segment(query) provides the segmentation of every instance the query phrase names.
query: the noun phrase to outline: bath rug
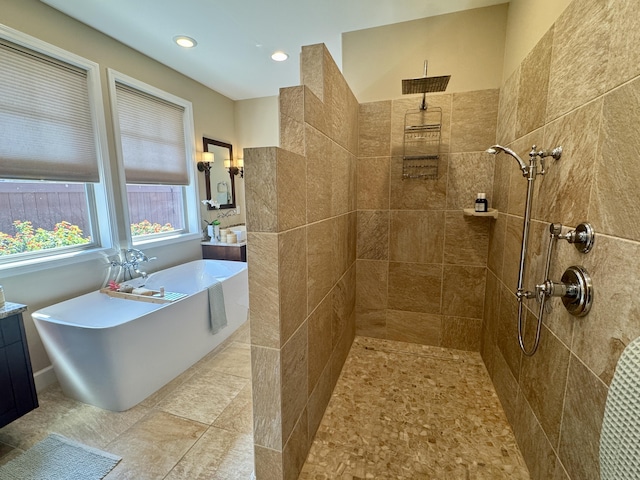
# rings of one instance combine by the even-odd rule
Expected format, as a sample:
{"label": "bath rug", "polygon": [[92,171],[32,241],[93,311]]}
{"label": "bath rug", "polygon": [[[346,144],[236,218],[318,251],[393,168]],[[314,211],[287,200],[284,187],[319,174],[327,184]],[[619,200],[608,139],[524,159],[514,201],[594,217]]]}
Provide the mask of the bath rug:
{"label": "bath rug", "polygon": [[0,480],[101,480],[114,468],[121,459],[120,457],[79,443],[57,434],[53,433],[19,456],[0,467]]}

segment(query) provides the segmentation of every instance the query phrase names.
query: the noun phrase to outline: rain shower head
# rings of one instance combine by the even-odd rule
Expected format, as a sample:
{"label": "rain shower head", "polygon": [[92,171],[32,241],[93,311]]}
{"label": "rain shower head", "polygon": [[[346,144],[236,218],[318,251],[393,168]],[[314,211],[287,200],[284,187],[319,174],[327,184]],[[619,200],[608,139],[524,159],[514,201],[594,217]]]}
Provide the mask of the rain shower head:
{"label": "rain shower head", "polygon": [[423,77],[410,79],[402,79],[402,94],[421,94],[445,91],[451,76],[450,75],[430,77],[427,77],[428,60],[425,60]]}
{"label": "rain shower head", "polygon": [[451,76],[447,74],[446,76],[423,77],[411,79],[402,79],[402,94],[419,94],[445,91]]}
{"label": "rain shower head", "polygon": [[525,176],[528,174],[528,168],[526,164],[514,151],[507,147],[505,147],[496,144],[489,148],[484,152],[495,155],[501,152],[506,153],[514,158],[518,163]]}

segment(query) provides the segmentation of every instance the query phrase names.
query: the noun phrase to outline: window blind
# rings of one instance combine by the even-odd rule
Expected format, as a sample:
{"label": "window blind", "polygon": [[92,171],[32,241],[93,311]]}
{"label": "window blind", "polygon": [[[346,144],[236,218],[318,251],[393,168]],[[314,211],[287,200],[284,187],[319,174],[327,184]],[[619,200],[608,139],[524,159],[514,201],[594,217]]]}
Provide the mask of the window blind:
{"label": "window blind", "polygon": [[184,126],[184,108],[120,83],[116,83],[116,97],[123,159],[127,184],[136,184],[188,185],[189,181],[187,166]]}
{"label": "window blind", "polygon": [[92,119],[86,71],[58,60],[37,53],[0,39],[0,178],[12,179],[81,182],[99,182],[99,172],[95,136]]}

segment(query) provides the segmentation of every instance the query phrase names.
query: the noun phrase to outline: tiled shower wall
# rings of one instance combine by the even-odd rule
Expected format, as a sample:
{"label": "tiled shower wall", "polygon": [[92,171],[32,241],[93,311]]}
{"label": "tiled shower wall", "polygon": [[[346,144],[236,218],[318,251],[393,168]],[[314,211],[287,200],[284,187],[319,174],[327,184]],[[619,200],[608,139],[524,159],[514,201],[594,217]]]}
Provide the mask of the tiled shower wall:
{"label": "tiled shower wall", "polygon": [[323,44],[302,48],[302,86],[282,89],[280,93],[280,147],[245,149],[246,189],[251,330],[255,464],[257,479],[297,479],[355,335],[356,229],[356,159],[358,140],[358,103]]}
{"label": "tiled shower wall", "polygon": [[440,107],[443,113],[441,153],[437,179],[402,179],[404,115],[408,111],[418,109],[422,99],[419,95],[393,100],[361,104],[359,114],[359,141],[357,171],[357,265],[356,324],[359,335],[476,351],[480,348],[489,235],[493,219],[465,216],[462,208],[473,208],[477,192],[486,192],[491,203],[495,157],[483,152],[495,142],[499,90],[483,90],[462,93],[427,95],[428,108]]}
{"label": "tiled shower wall", "polygon": [[[482,354],[531,473],[533,479],[572,480],[600,479],[598,448],[606,396],[618,360],[626,345],[640,334],[640,192],[640,170],[638,166],[640,140],[640,12],[633,0],[574,0],[501,88],[497,140],[525,157],[533,144],[541,148],[564,147],[561,160],[548,162],[546,174],[536,180],[531,241],[526,286],[529,290],[542,281],[548,238],[548,223],[555,222],[571,227],[588,220],[598,233],[593,251],[583,255],[561,240],[553,257],[551,279],[558,281],[567,267],[582,264],[591,275],[595,291],[593,308],[585,318],[570,317],[557,298],[552,300],[553,311],[545,316],[539,350],[532,358],[521,354],[516,339],[517,304],[515,298],[526,183],[512,158],[502,154],[496,159],[493,204],[501,213],[497,221],[491,224],[483,335]],[[528,305],[527,343],[530,347],[537,309],[535,301]]]}

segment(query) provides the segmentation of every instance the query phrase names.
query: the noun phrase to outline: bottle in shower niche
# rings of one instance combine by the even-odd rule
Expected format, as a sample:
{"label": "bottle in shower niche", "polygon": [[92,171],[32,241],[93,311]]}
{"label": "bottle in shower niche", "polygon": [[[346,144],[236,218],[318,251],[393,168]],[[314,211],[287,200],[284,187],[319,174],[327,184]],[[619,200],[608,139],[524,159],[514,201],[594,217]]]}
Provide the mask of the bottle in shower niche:
{"label": "bottle in shower niche", "polygon": [[478,193],[475,202],[475,212],[482,212],[484,213],[488,212],[488,202],[486,198],[486,194],[484,193]]}

